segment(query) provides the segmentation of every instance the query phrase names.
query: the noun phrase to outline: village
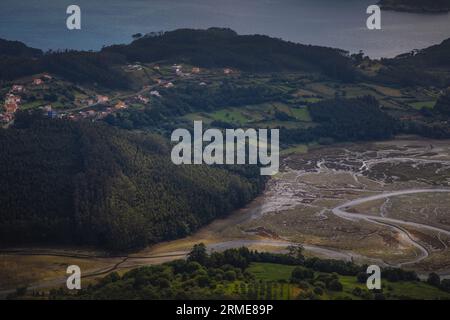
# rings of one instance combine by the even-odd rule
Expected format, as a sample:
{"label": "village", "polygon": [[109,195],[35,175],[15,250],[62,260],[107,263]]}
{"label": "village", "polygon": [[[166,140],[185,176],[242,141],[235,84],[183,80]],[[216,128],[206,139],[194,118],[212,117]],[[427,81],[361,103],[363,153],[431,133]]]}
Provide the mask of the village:
{"label": "village", "polygon": [[[199,86],[208,86],[208,79],[212,74],[226,76],[237,74],[236,70],[225,68],[218,71],[203,70],[195,66],[185,66],[178,64],[160,66],[156,65],[145,65],[137,63],[120,67],[122,71],[128,74],[134,79],[139,79],[142,88],[131,92],[101,92],[96,88],[83,88],[79,86],[75,87],[77,91],[74,95],[68,91],[75,89],[73,84],[64,83],[64,80],[48,73],[44,73],[30,78],[22,79],[9,86],[9,90],[5,93],[3,107],[0,111],[0,123],[3,127],[7,127],[13,123],[17,112],[29,110],[41,110],[43,115],[50,118],[66,119],[75,121],[83,119],[94,121],[103,119],[113,113],[130,108],[145,108],[151,106],[152,100],[162,98],[161,89],[170,89],[175,87],[177,82],[185,80],[195,80]],[[141,80],[143,73],[146,77]]]}

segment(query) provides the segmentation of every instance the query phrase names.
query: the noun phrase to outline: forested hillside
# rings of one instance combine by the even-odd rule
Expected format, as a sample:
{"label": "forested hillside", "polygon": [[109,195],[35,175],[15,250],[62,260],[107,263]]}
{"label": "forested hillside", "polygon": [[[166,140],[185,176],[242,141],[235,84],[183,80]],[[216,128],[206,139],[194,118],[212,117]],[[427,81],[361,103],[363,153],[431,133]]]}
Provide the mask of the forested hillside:
{"label": "forested hillside", "polygon": [[[164,61],[180,63],[189,63],[204,67],[234,67],[244,71],[259,72],[286,71],[306,71],[321,72],[329,76],[346,81],[354,80],[355,73],[351,60],[343,50],[315,46],[296,44],[265,36],[257,35],[239,36],[233,30],[213,28],[207,30],[182,29],[155,36],[141,38],[128,45],[118,45],[105,48],[99,52],[67,51],[42,54],[39,50],[28,48],[22,43],[4,41],[0,42],[0,54],[4,53],[0,62],[0,80],[11,80],[22,76],[45,72],[51,72],[71,81],[81,83],[95,83],[110,88],[127,88],[127,76],[114,70],[114,66],[136,61],[145,62],[157,62]],[[17,54],[25,51],[25,55]]]}
{"label": "forested hillside", "polygon": [[37,49],[31,48],[27,46],[21,42],[17,41],[10,41],[2,39],[0,39],[0,56],[8,56],[21,57],[34,58],[42,56],[43,52],[41,50]]}
{"label": "forested hillside", "polygon": [[34,243],[71,244],[90,244],[118,250],[139,247],[162,240],[185,236],[211,220],[247,203],[261,190],[263,183],[258,168],[235,167],[219,168],[204,166],[174,166],[170,160],[169,149],[162,137],[126,132],[105,125],[79,122],[53,121],[22,115],[17,118],[16,127],[0,131],[0,166],[0,243],[4,245]]}
{"label": "forested hillside", "polygon": [[381,69],[378,78],[380,82],[391,83],[395,83],[403,86],[418,85],[446,87],[450,86],[450,38],[440,44],[432,46],[422,50],[403,54],[393,59],[383,59],[382,61],[385,67]]}
{"label": "forested hillside", "polygon": [[102,52],[111,52],[123,55],[130,61],[150,62],[163,60],[175,62],[189,63],[204,67],[234,67],[245,71],[254,72],[289,71],[318,71],[333,77],[346,81],[353,80],[355,75],[351,60],[343,50],[307,45],[297,44],[261,35],[240,35],[229,29],[211,28],[206,30],[181,29],[165,33],[161,35],[144,37],[128,45],[118,45],[105,48]]}

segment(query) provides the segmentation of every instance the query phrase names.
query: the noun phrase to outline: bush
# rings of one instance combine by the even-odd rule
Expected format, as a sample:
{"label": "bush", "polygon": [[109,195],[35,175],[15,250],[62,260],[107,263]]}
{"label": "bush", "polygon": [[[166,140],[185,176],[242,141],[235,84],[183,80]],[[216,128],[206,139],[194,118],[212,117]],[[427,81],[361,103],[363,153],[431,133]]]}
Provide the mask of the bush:
{"label": "bush", "polygon": [[447,292],[450,292],[450,279],[443,279],[441,282],[441,289]]}
{"label": "bush", "polygon": [[225,279],[229,281],[235,281],[236,279],[236,272],[234,270],[230,270],[225,273]]}
{"label": "bush", "polygon": [[323,294],[323,289],[319,287],[315,287],[313,291],[314,293],[320,296]]}
{"label": "bush", "polygon": [[210,279],[205,275],[201,275],[196,278],[197,285],[200,287],[206,287],[210,286]]}
{"label": "bush", "polygon": [[298,287],[301,289],[306,290],[310,288],[310,284],[308,282],[304,281],[299,281],[298,283]]}
{"label": "bush", "polygon": [[328,285],[328,289],[332,291],[342,291],[343,289],[343,285],[337,279],[333,279]]}
{"label": "bush", "polygon": [[386,298],[384,294],[382,293],[375,293],[374,295],[374,299],[377,300],[386,300]]}
{"label": "bush", "polygon": [[357,281],[360,283],[366,283],[368,278],[368,274],[364,272],[361,272],[357,274]]}
{"label": "bush", "polygon": [[442,284],[441,283],[440,276],[438,274],[434,273],[430,273],[427,280],[427,283],[433,286],[438,287]]}
{"label": "bush", "polygon": [[363,290],[361,288],[357,287],[355,287],[352,292],[352,294],[358,297],[361,297],[363,293]]}
{"label": "bush", "polygon": [[314,293],[315,292],[307,291],[303,291],[297,296],[297,300],[319,300],[319,296]]}
{"label": "bush", "polygon": [[315,281],[314,284],[316,287],[320,287],[320,288],[324,289],[326,288],[326,284],[324,282],[320,281]]}
{"label": "bush", "polygon": [[302,267],[296,267],[292,272],[291,277],[291,281],[294,282],[298,282],[302,280],[308,279],[312,279],[314,277],[314,273],[312,270]]}

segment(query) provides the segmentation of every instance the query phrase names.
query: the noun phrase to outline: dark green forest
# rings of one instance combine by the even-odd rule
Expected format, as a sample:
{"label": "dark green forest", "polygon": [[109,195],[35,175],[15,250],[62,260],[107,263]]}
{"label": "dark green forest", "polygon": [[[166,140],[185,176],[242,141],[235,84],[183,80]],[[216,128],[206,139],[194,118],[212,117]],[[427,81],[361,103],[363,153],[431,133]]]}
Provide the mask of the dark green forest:
{"label": "dark green forest", "polygon": [[393,83],[404,86],[411,86],[418,85],[444,87],[450,86],[450,39],[446,39],[440,44],[421,50],[403,54],[393,59],[381,59],[384,66],[376,77],[378,81],[386,83]]}
{"label": "dark green forest", "polygon": [[149,134],[127,132],[105,125],[81,122],[41,119],[37,116],[22,114],[17,117],[15,127],[0,131],[1,164],[0,171],[0,241],[2,245],[37,243],[95,245],[114,250],[122,250],[140,247],[163,240],[186,236],[201,226],[244,205],[260,192],[264,183],[257,167],[244,167],[174,166],[170,160],[169,146],[162,137]]}
{"label": "dark green forest", "polygon": [[348,99],[334,99],[321,101],[313,104],[308,107],[312,120],[318,124],[314,127],[306,129],[281,129],[281,140],[286,143],[302,143],[316,141],[323,144],[330,144],[334,142],[351,141],[365,141],[390,138],[398,131],[399,125],[392,117],[381,109],[377,100],[371,96],[365,96],[360,98]]}

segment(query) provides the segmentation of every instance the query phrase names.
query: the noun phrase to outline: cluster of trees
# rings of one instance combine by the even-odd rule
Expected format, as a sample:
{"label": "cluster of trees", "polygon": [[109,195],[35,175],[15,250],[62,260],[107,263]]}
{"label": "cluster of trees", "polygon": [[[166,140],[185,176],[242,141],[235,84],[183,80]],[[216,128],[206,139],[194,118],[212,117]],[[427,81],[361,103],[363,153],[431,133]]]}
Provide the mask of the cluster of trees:
{"label": "cluster of trees", "polygon": [[450,279],[441,279],[439,275],[435,273],[430,273],[427,279],[427,283],[444,291],[449,292],[450,292]]}
{"label": "cluster of trees", "polygon": [[24,243],[89,244],[116,250],[130,249],[161,241],[185,236],[212,220],[246,204],[262,190],[265,180],[259,174],[259,169],[254,166],[219,167],[199,166],[174,166],[170,160],[170,150],[165,140],[159,136],[149,134],[125,132],[104,124],[45,119],[25,113],[17,116],[15,127],[0,131],[1,164],[0,173],[0,242],[4,245]]}
{"label": "cluster of trees", "polygon": [[405,121],[401,123],[401,132],[408,134],[416,134],[425,137],[435,139],[446,139],[450,138],[450,128],[446,122],[441,122],[437,121],[427,122],[415,120],[410,121]]}
{"label": "cluster of trees", "polygon": [[308,109],[313,120],[321,125],[317,131],[327,133],[327,136],[339,141],[376,140],[389,138],[395,133],[395,121],[386,113],[381,110],[378,101],[372,96],[365,96],[360,98],[350,99],[338,99],[322,101],[315,104]]}
{"label": "cluster of trees", "polygon": [[419,111],[422,117],[414,120],[404,121],[400,123],[401,127],[400,128],[401,132],[412,134],[417,134],[426,137],[436,139],[446,139],[450,138],[450,128],[448,125],[448,121],[450,117],[450,91],[447,91],[439,97],[434,108],[433,109],[423,108]]}
{"label": "cluster of trees", "polygon": [[334,99],[321,101],[310,105],[308,109],[312,119],[318,125],[314,127],[306,129],[285,129],[281,131],[282,141],[285,143],[295,142],[293,143],[316,141],[324,144],[328,144],[334,141],[357,141],[385,139],[389,138],[398,131],[398,126],[395,120],[380,108],[378,101],[372,96],[364,96],[364,97],[349,99]]}
{"label": "cluster of trees", "polygon": [[440,96],[434,108],[434,111],[438,113],[447,118],[450,118],[450,90],[447,90],[444,94]]}

